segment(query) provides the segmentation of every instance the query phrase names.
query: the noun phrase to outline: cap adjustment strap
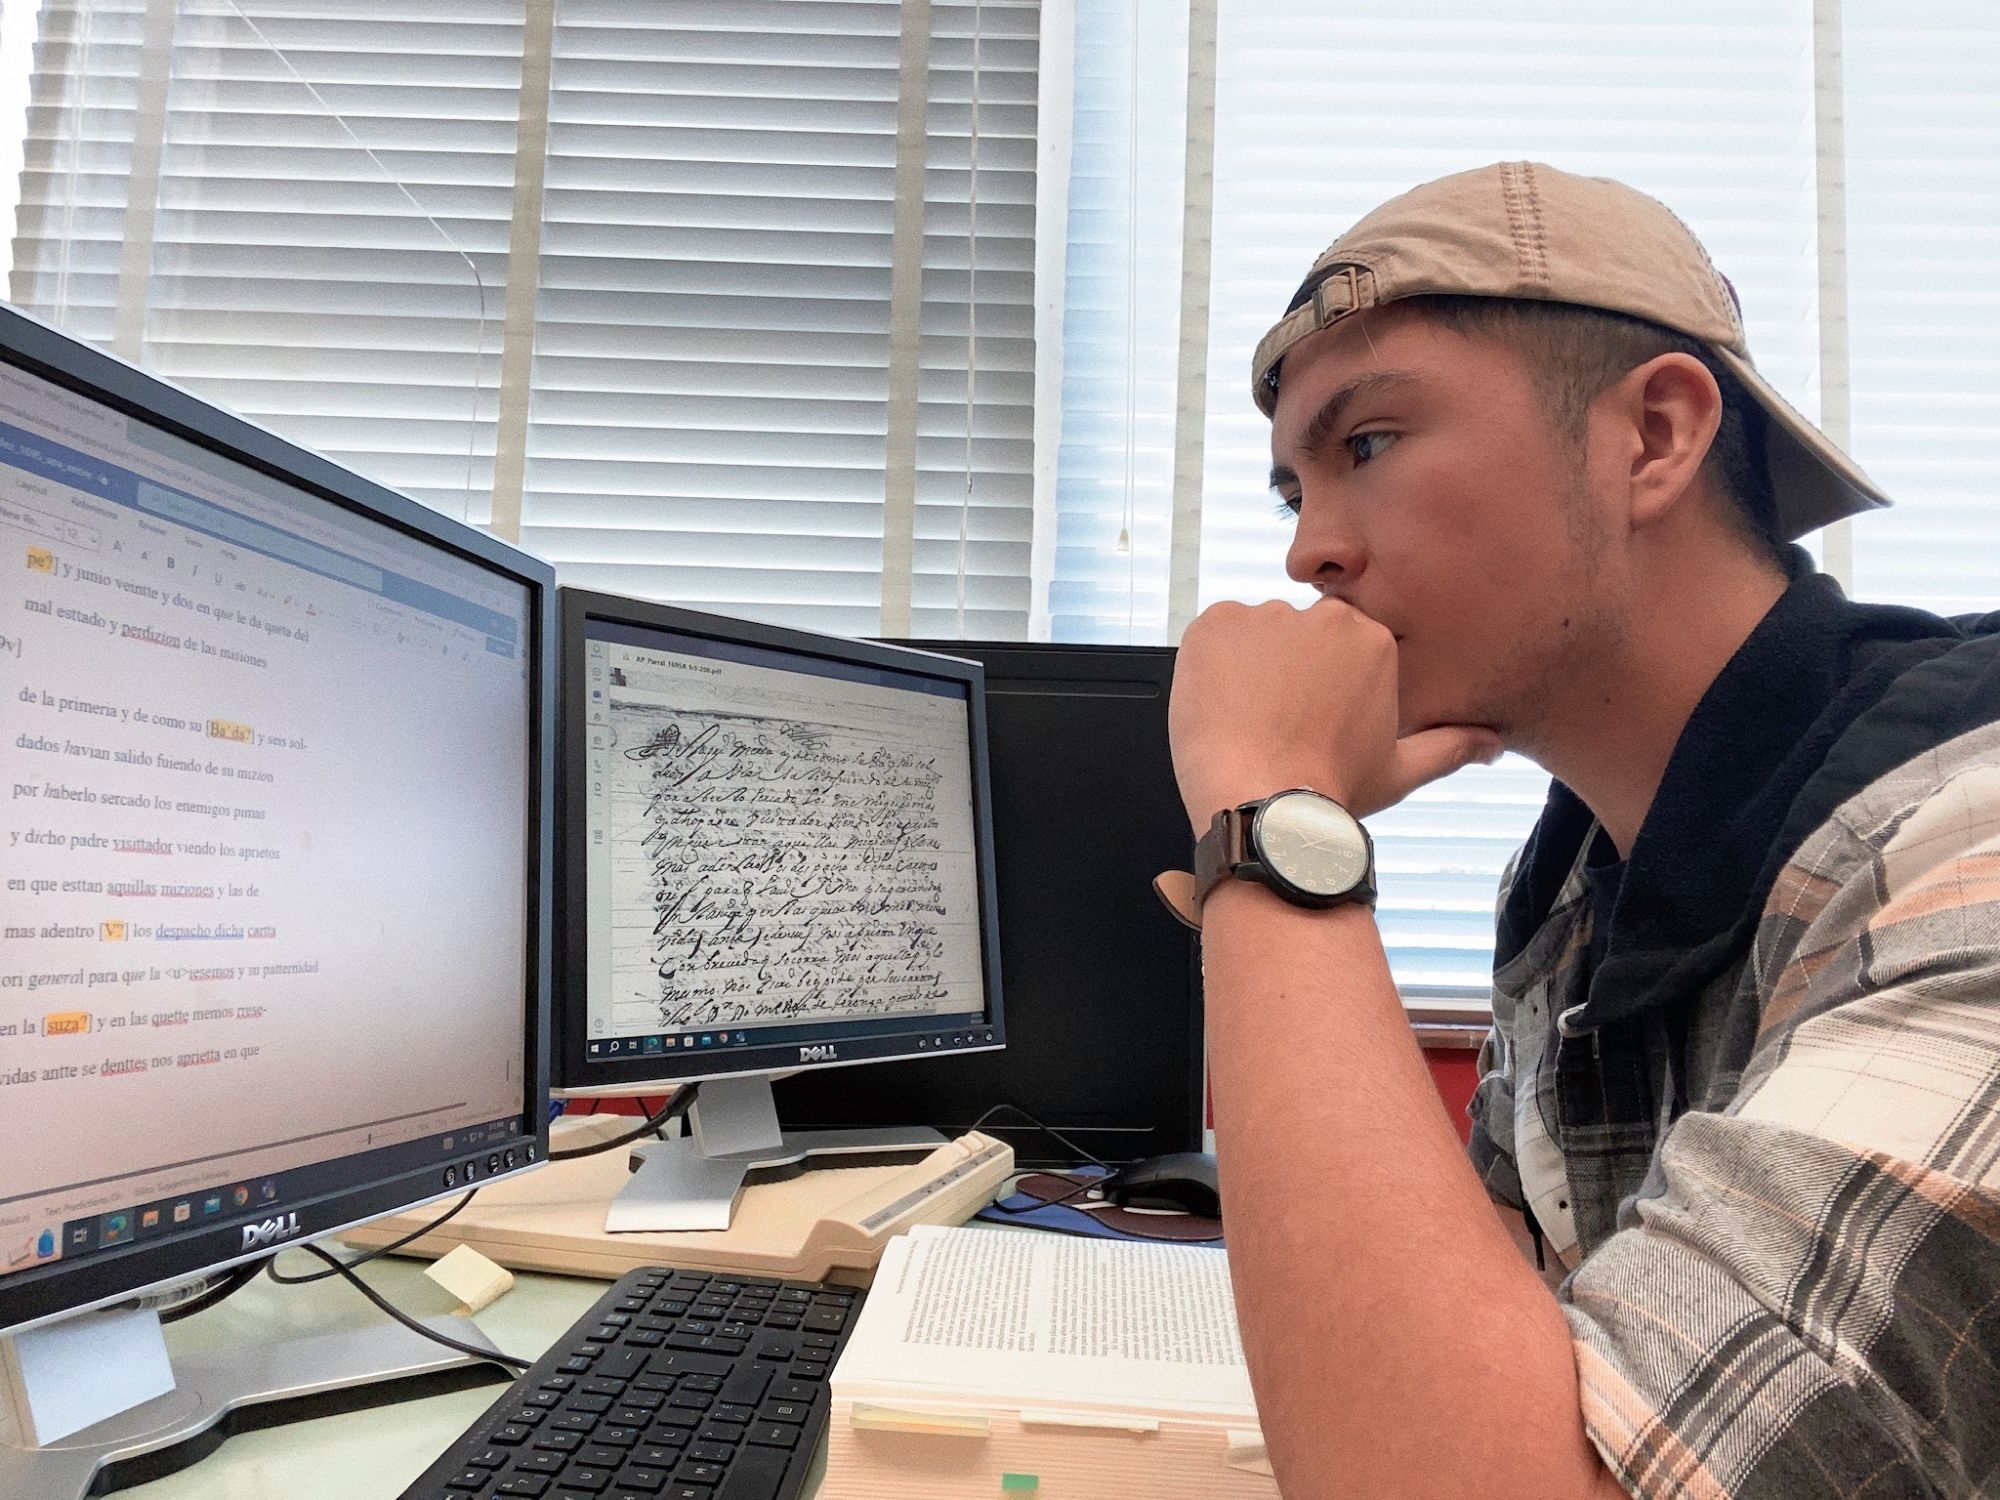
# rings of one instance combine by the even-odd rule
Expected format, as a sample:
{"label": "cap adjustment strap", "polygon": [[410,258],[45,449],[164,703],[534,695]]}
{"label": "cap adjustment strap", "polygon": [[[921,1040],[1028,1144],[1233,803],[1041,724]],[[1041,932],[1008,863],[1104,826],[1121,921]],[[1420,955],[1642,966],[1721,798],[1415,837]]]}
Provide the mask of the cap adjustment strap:
{"label": "cap adjustment strap", "polygon": [[1317,328],[1322,329],[1374,302],[1373,273],[1366,268],[1355,264],[1345,264],[1332,269],[1329,275],[1313,289],[1312,300]]}

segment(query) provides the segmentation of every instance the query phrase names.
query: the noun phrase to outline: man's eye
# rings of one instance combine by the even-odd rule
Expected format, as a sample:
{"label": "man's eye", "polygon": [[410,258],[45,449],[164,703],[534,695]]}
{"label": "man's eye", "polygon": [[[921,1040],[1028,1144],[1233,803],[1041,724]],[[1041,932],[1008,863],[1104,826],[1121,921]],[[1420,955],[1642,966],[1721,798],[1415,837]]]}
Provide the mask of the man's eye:
{"label": "man's eye", "polygon": [[1357,466],[1365,464],[1380,456],[1381,452],[1395,441],[1396,433],[1380,430],[1356,433],[1346,439],[1345,444]]}
{"label": "man's eye", "polygon": [[1278,498],[1274,513],[1281,519],[1295,519],[1299,516],[1302,502],[1300,495],[1289,495],[1282,492],[1276,492]]}

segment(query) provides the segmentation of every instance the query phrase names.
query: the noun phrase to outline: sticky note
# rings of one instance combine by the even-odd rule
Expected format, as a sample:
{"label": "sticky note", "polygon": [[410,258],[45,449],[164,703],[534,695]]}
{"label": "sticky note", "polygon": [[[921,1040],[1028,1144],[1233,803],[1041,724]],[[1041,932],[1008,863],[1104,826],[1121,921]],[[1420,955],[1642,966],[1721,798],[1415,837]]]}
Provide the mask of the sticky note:
{"label": "sticky note", "polygon": [[1030,1474],[1005,1473],[1001,1474],[1001,1490],[1006,1493],[1027,1493],[1036,1491],[1039,1487],[1038,1477]]}
{"label": "sticky note", "polygon": [[47,549],[38,547],[29,547],[27,551],[27,567],[31,570],[52,574],[55,570],[55,560],[52,552]]}
{"label": "sticky note", "polygon": [[466,1245],[460,1245],[429,1268],[425,1274],[459,1299],[467,1314],[477,1313],[511,1288],[514,1282],[512,1274]]}

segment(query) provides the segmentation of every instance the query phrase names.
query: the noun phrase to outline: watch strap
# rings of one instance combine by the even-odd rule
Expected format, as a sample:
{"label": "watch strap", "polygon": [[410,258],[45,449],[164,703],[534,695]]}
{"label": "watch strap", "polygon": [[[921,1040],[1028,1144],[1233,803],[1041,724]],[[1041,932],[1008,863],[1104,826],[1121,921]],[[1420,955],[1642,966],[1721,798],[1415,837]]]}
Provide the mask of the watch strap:
{"label": "watch strap", "polygon": [[1308,898],[1274,881],[1263,866],[1251,858],[1250,832],[1254,818],[1266,799],[1220,810],[1194,847],[1194,872],[1168,871],[1154,878],[1153,888],[1167,909],[1180,923],[1197,932],[1201,929],[1201,911],[1210,892],[1225,879],[1239,878],[1262,884],[1288,902],[1310,909],[1327,909],[1338,905],[1359,904],[1372,908],[1377,898],[1371,840],[1368,865],[1360,880],[1347,891],[1327,898]]}
{"label": "watch strap", "polygon": [[1154,890],[1169,912],[1186,927],[1198,932],[1201,926],[1201,911],[1196,889],[1195,877],[1187,871],[1169,870],[1158,874],[1152,882]]}

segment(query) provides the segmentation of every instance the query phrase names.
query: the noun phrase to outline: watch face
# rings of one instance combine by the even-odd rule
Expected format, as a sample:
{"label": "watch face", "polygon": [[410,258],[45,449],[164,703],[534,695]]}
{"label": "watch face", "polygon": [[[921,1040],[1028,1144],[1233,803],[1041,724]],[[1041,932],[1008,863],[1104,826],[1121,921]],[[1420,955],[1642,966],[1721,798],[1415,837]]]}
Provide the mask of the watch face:
{"label": "watch face", "polygon": [[1307,894],[1322,897],[1340,896],[1360,884],[1369,871],[1370,853],[1367,837],[1357,820],[1338,804],[1314,792],[1300,791],[1277,795],[1267,800],[1257,814],[1252,838],[1262,864],[1281,880]]}

